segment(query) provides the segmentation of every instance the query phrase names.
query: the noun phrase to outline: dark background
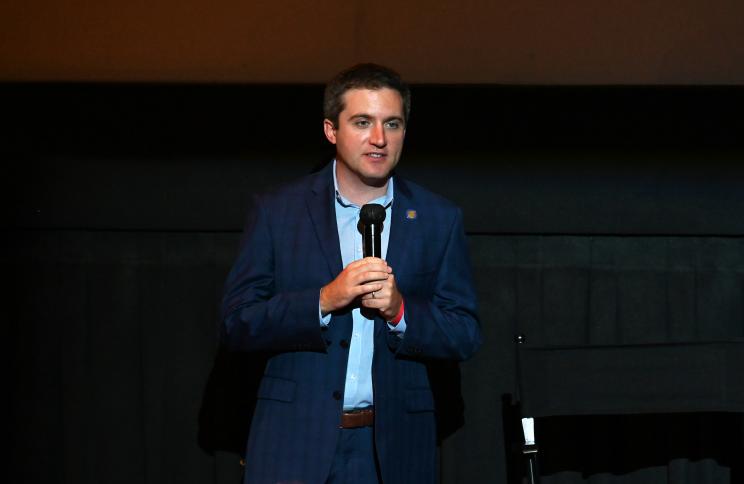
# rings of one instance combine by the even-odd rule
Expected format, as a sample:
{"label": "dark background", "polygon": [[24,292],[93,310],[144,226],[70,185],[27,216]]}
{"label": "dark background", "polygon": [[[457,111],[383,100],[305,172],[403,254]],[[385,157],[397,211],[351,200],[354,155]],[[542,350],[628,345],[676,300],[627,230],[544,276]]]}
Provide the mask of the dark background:
{"label": "dark background", "polygon": [[[328,161],[334,152],[321,135],[321,85],[6,83],[0,85],[0,104],[3,108],[3,271],[10,289],[5,290],[10,373],[10,477],[17,483],[231,483],[240,480],[237,454],[250,405],[251,359],[217,353],[218,310],[223,282],[235,255],[250,194],[308,172]],[[466,425],[441,445],[442,483],[518,481],[522,463],[513,446],[518,415],[515,335],[524,334],[533,345],[642,345],[741,340],[744,336],[744,245],[743,92],[742,87],[414,85],[413,111],[400,173],[450,198],[463,208],[480,303],[485,342],[480,354],[461,366]],[[744,401],[725,410],[544,417],[537,421],[545,483],[744,483]],[[615,387],[612,401],[624,396]]]}

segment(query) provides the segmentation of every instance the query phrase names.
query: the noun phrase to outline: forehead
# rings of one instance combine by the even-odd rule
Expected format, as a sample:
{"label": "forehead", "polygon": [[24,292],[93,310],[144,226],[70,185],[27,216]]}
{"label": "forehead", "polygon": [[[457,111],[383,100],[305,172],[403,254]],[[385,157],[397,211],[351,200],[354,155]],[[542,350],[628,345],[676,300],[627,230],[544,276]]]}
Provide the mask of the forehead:
{"label": "forehead", "polygon": [[390,88],[371,89],[359,88],[347,90],[343,95],[343,107],[342,115],[349,116],[364,114],[389,118],[394,117],[403,118],[403,101],[399,92]]}

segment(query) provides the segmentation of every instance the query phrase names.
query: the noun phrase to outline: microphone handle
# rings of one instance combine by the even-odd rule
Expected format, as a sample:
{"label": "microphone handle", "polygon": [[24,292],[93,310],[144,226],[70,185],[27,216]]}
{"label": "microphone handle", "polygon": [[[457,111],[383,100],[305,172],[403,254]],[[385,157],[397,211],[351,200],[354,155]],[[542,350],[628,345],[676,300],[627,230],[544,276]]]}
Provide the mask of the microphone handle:
{"label": "microphone handle", "polygon": [[364,257],[370,257],[370,256],[382,258],[381,249],[381,224],[376,224],[372,223],[364,226],[363,251]]}

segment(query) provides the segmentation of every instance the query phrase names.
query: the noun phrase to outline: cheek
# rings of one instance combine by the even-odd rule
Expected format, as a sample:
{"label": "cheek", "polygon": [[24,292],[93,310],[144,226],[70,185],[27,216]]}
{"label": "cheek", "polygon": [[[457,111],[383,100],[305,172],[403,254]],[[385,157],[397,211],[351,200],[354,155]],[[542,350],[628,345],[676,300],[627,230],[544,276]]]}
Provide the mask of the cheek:
{"label": "cheek", "polygon": [[348,150],[353,149],[363,143],[361,136],[345,136],[339,139],[338,145],[343,147]]}

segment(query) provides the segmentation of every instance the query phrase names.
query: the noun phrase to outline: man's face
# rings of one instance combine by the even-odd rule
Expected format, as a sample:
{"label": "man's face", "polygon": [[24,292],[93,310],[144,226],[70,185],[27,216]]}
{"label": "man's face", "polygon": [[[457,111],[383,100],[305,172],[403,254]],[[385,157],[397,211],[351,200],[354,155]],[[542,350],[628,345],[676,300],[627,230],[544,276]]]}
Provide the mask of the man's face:
{"label": "man's face", "polygon": [[376,89],[351,89],[344,94],[344,110],[340,113],[337,127],[328,118],[324,122],[324,131],[329,141],[336,145],[337,168],[342,176],[347,175],[354,182],[359,181],[368,186],[379,187],[386,183],[390,173],[397,164],[401,154],[405,133],[405,127],[402,98],[396,90],[388,88]]}

